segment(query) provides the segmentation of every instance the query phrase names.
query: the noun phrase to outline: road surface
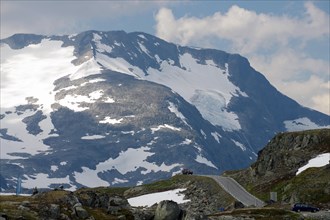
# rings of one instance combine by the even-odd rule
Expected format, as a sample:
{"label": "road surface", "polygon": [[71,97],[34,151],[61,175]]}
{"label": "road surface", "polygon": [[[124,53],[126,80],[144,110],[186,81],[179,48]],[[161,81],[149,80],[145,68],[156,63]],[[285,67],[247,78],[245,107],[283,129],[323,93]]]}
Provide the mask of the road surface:
{"label": "road surface", "polygon": [[233,179],[229,177],[228,177],[210,175],[206,177],[209,177],[215,180],[220,186],[237,200],[241,202],[246,206],[252,206],[261,207],[265,206],[265,203],[248,192],[238,183]]}

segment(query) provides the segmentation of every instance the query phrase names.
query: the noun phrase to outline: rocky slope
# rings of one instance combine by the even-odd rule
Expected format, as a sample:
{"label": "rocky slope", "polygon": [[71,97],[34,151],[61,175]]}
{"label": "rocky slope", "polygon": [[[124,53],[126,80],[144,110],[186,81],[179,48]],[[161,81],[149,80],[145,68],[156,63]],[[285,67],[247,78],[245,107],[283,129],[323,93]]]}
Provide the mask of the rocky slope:
{"label": "rocky slope", "polygon": [[[164,212],[176,212],[183,219],[206,219],[206,215],[216,212],[221,207],[229,207],[234,200],[215,183],[212,179],[205,177],[179,175],[170,179],[132,188],[107,188],[103,187],[97,188],[85,188],[72,192],[60,190],[44,192],[29,197],[1,196],[0,207],[0,213],[7,216],[10,219],[15,219],[21,217],[28,219],[155,219],[165,219],[159,216],[165,215]],[[187,203],[178,205],[173,203],[167,204],[160,203],[148,208],[131,207],[126,199],[138,196],[177,188],[185,188],[185,198],[191,201]],[[160,208],[167,205],[171,207],[164,208]],[[158,209],[166,209],[164,210],[157,210]]]}
{"label": "rocky slope", "polygon": [[[112,219],[122,220],[126,219],[147,220],[204,220],[208,219],[215,220],[223,220],[260,219],[264,220],[275,219],[299,219],[300,216],[285,210],[269,209],[250,209],[244,210],[242,205],[233,201],[235,200],[224,191],[211,178],[196,176],[185,176],[179,175],[170,179],[132,188],[107,188],[103,187],[97,188],[80,189],[74,192],[59,190],[39,193],[33,196],[0,196],[0,218],[6,219],[43,219],[47,220],[58,219],[67,220],[82,219],[95,220]],[[162,201],[150,207],[133,207],[129,204],[127,199],[136,196],[172,189],[179,188],[185,187],[185,198],[191,201],[181,205],[169,200]],[[220,208],[227,211],[219,213]]]}
{"label": "rocky slope", "polygon": [[[82,188],[73,192],[62,190],[57,190],[42,192],[33,196],[0,196],[0,216],[4,219],[91,219],[151,219],[167,219],[163,216],[172,216],[171,219],[186,220],[202,219],[227,220],[258,219],[262,220],[303,219],[303,215],[290,212],[291,203],[304,202],[313,204],[323,209],[330,208],[329,196],[330,192],[329,177],[330,165],[305,170],[297,175],[298,169],[306,164],[311,159],[320,154],[329,152],[330,134],[330,129],[297,132],[282,133],[275,136],[263,150],[259,152],[258,160],[248,169],[237,171],[228,171],[224,174],[234,178],[254,194],[268,200],[269,190],[278,192],[279,202],[261,209],[251,208],[245,208],[221,188],[213,179],[202,176],[178,175],[171,178],[144,185],[132,187],[112,187]],[[163,201],[150,207],[132,207],[128,202],[130,198],[152,193],[168,191],[175,189],[183,189],[184,199],[190,201],[180,204],[168,201]],[[321,212],[316,215],[309,215],[307,219],[328,219],[329,215],[325,212]],[[220,212],[223,208],[224,212]]]}
{"label": "rocky slope", "polygon": [[224,174],[235,178],[241,184],[265,200],[269,200],[269,192],[273,191],[278,193],[278,200],[285,203],[305,202],[314,204],[320,207],[330,207],[330,183],[329,181],[330,165],[329,166],[330,156],[327,160],[327,165],[307,169],[301,173],[297,174],[298,169],[304,166],[312,159],[325,153],[330,153],[330,129],[322,129],[320,130],[312,130],[300,132],[295,132],[281,133],[277,135],[268,143],[264,149],[259,152],[257,161],[248,169],[237,171],[229,171]]}

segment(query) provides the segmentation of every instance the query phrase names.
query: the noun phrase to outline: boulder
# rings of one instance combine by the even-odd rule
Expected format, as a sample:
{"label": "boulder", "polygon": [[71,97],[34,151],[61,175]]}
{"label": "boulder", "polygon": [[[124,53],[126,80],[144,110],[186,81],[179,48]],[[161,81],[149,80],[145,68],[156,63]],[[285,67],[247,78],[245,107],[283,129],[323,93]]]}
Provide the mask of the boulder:
{"label": "boulder", "polygon": [[155,213],[155,209],[149,208],[145,209],[133,209],[131,210],[135,220],[154,220]]}
{"label": "boulder", "polygon": [[60,215],[60,206],[57,204],[51,204],[49,210],[50,218],[54,219],[58,219]]}
{"label": "boulder", "polygon": [[113,197],[109,198],[109,202],[108,206],[118,206],[124,208],[129,208],[130,205],[129,204],[127,200],[127,199],[117,196],[115,197]]}
{"label": "boulder", "polygon": [[85,219],[89,217],[89,215],[87,211],[83,208],[81,203],[77,203],[73,206],[74,214],[75,216],[81,219]]}
{"label": "boulder", "polygon": [[158,204],[156,209],[155,214],[154,220],[176,220],[180,218],[181,210],[176,202],[168,200],[163,200],[165,201],[162,201]]}
{"label": "boulder", "polygon": [[71,206],[76,205],[74,204],[79,203],[79,199],[72,193],[69,194],[63,198],[61,198],[61,202],[63,202],[65,204],[69,204]]}
{"label": "boulder", "polygon": [[120,210],[126,209],[130,209],[131,208],[127,200],[127,199],[117,196],[115,197],[110,197],[108,203],[108,207],[107,212],[110,214],[114,215],[118,215]]}
{"label": "boulder", "polygon": [[105,210],[108,206],[109,197],[107,194],[103,193],[98,193],[91,191],[84,191],[77,194],[78,198],[79,201],[85,206],[91,207],[96,208],[94,207],[101,208],[105,208]]}
{"label": "boulder", "polygon": [[57,219],[64,219],[62,218],[61,218],[60,205],[56,204],[42,204],[38,206],[38,212],[40,219],[54,220]]}

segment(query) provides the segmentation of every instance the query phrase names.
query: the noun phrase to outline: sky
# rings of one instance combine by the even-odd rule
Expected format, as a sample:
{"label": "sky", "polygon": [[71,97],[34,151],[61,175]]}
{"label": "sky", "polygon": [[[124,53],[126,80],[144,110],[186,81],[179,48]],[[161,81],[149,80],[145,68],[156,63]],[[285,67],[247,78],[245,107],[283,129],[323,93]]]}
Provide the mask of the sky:
{"label": "sky", "polygon": [[229,1],[184,1],[127,1],[93,1],[83,0],[67,1],[63,0],[51,1],[31,1],[27,0],[21,1],[1,0],[1,15],[0,38],[3,39],[17,33],[31,33],[51,35],[57,35],[78,33],[87,30],[98,30],[102,31],[121,30],[128,32],[140,31],[148,33],[177,44],[198,47],[213,48],[232,53],[237,53],[249,59],[253,68],[260,72],[280,91],[304,106],[309,107],[330,115],[330,58],[329,51],[330,23],[329,18],[330,4],[328,0],[310,1],[304,1],[300,0],[290,1],[279,0],[275,1]]}

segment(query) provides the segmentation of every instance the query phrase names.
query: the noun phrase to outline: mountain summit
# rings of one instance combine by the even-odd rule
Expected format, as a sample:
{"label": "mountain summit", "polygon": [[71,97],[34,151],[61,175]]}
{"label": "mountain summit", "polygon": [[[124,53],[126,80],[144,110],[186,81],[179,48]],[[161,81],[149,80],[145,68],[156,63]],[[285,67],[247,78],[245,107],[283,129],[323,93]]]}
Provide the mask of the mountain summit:
{"label": "mountain summit", "polygon": [[1,170],[0,181],[2,190],[14,189],[18,177],[22,178],[22,187],[29,188],[36,187],[45,188],[63,185],[67,188],[122,185],[137,185],[173,175],[188,167],[198,174],[219,174],[225,170],[243,168],[255,161],[258,151],[278,132],[310,129],[330,126],[330,116],[302,106],[278,91],[268,82],[264,76],[252,68],[246,58],[236,54],[229,54],[220,50],[185,47],[173,44],[144,33],[126,33],[122,31],[87,31],[76,35],[48,36],[25,34],[17,34],[1,41],[1,127],[0,131],[1,149]]}

